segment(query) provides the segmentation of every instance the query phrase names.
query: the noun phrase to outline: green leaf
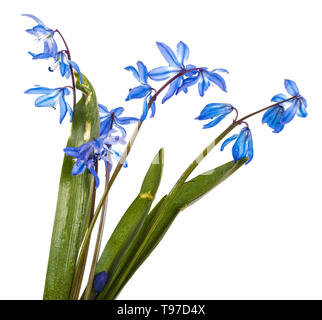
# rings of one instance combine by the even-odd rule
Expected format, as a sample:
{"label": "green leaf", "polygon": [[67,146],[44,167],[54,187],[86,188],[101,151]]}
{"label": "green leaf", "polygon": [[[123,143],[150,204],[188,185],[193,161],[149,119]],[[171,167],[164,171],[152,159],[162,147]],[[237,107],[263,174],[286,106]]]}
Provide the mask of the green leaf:
{"label": "green leaf", "polygon": [[[52,236],[44,294],[44,299],[55,300],[63,300],[68,299],[78,252],[88,224],[94,181],[92,176],[87,169],[83,174],[72,176],[72,169],[75,162],[73,158],[65,155],[63,163],[59,187],[55,218]],[[67,146],[77,147],[86,142],[99,135],[100,126],[98,109],[95,91],[86,77],[81,75],[82,84],[81,85],[78,78],[76,86],[82,93],[82,97],[75,107],[72,122],[71,136],[68,140]]]}
{"label": "green leaf", "polygon": [[150,209],[160,183],[163,169],[163,149],[161,149],[153,160],[149,169],[147,172],[138,195],[124,214],[115,229],[113,233],[108,241],[100,258],[96,269],[96,273],[100,272],[104,270],[108,273],[108,281],[111,285],[117,278],[119,273],[124,267],[124,263],[127,259],[126,257],[129,247],[139,230]]}
{"label": "green leaf", "polygon": [[139,267],[146,259],[161,240],[168,229],[180,211],[184,210],[187,207],[198,200],[212,189],[218,185],[231,175],[247,161],[247,157],[236,163],[232,161],[200,175],[191,180],[184,183],[175,196],[173,200],[167,203],[166,197],[161,200],[149,214],[136,238],[133,241],[132,246],[129,250],[133,253],[126,262],[126,267],[118,278],[118,283],[110,290],[99,296],[98,299],[115,299],[123,287]]}

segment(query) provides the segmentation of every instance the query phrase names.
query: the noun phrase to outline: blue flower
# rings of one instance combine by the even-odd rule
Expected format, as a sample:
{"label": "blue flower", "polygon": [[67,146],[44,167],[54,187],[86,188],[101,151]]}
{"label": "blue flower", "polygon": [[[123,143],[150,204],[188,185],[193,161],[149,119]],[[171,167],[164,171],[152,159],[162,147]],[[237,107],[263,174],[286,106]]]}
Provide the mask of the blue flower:
{"label": "blue flower", "polygon": [[98,106],[100,117],[100,135],[108,133],[114,126],[120,130],[123,138],[126,136],[126,131],[123,126],[124,125],[134,123],[139,121],[139,119],[132,117],[120,117],[120,115],[124,112],[124,108],[123,107],[119,107],[114,109],[108,110],[104,105],[98,104]]}
{"label": "blue flower", "polygon": [[235,109],[232,105],[224,103],[211,103],[207,105],[206,105],[197,118],[194,119],[201,120],[215,119],[210,122],[204,125],[203,128],[204,129],[210,128],[216,125],[221,121],[229,114]]}
{"label": "blue flower", "polygon": [[267,110],[264,114],[262,120],[262,124],[267,123],[267,124],[270,128],[274,129],[273,132],[275,133],[279,133],[284,128],[284,124],[281,121],[283,116],[284,110],[285,110],[283,106],[279,105],[278,105]]}
{"label": "blue flower", "polygon": [[97,152],[102,149],[101,140],[94,140],[83,144],[79,147],[66,147],[64,150],[67,156],[71,156],[77,159],[73,167],[72,171],[72,175],[76,175],[81,174],[88,168],[91,173],[94,177],[96,182],[96,187],[100,186],[99,185],[99,179],[94,166],[95,162],[97,161],[95,152]]}
{"label": "blue flower", "polygon": [[72,120],[72,116],[73,112],[72,109],[65,99],[65,96],[71,94],[68,88],[63,87],[51,89],[46,87],[36,86],[33,88],[29,89],[24,93],[29,94],[40,94],[42,95],[35,100],[35,106],[40,107],[51,107],[55,109],[58,103],[60,107],[60,122],[61,124],[66,115],[67,111],[69,111],[70,117],[70,121]]}
{"label": "blue flower", "polygon": [[226,85],[225,80],[216,72],[223,72],[227,73],[229,72],[225,69],[215,69],[212,71],[208,71],[208,68],[203,67],[198,70],[196,76],[192,76],[185,79],[183,81],[182,85],[178,88],[177,93],[178,93],[183,90],[183,91],[187,89],[189,87],[198,83],[198,86],[199,94],[202,98],[204,96],[204,92],[209,88],[211,83],[212,83],[216,85],[221,89],[226,92]]}
{"label": "blue flower", "polygon": [[[132,72],[135,78],[139,81],[141,85],[129,90],[129,93],[125,101],[128,101],[133,99],[137,99],[144,98],[143,107],[143,113],[142,113],[140,121],[144,121],[146,119],[148,112],[148,104],[151,98],[152,88],[148,83],[148,74],[146,66],[140,61],[138,61],[137,64],[138,69],[134,68],[136,67],[130,66],[126,67],[125,69]],[[155,102],[153,102],[151,106],[151,118],[154,117],[155,113]]]}
{"label": "blue flower", "polygon": [[37,22],[35,23],[39,23],[31,29],[27,29],[26,32],[36,37],[38,42],[43,44],[43,52],[38,54],[37,54],[30,52],[29,53],[33,58],[34,59],[47,59],[51,57],[55,57],[57,54],[57,45],[53,37],[55,32],[51,29],[45,26],[45,24],[39,19],[33,15],[29,14],[23,14],[23,16],[26,16],[31,18]]}
{"label": "blue flower", "polygon": [[[95,178],[96,186],[97,188],[99,186],[100,182],[99,178],[96,172],[94,164],[99,160],[103,160],[107,169],[108,162],[111,166],[109,167],[112,168],[112,160],[120,161],[121,157],[120,152],[114,149],[113,146],[118,143],[125,144],[124,139],[118,136],[111,135],[116,131],[112,129],[106,134],[104,134],[97,138],[85,143],[78,147],[68,147],[64,149],[65,154],[72,157],[76,158],[75,164],[72,170],[72,175],[82,174],[87,168],[94,177]],[[127,167],[127,162],[122,166]]]}
{"label": "blue flower", "polygon": [[67,79],[69,78],[71,74],[70,67],[72,67],[77,72],[79,76],[80,82],[81,84],[81,73],[79,68],[77,64],[68,58],[68,57],[65,51],[59,51],[55,57],[54,58],[54,63],[47,69],[52,72],[57,69],[58,65],[60,69],[61,76],[66,78]]}
{"label": "blue flower", "polygon": [[[169,65],[156,68],[151,70],[148,74],[151,79],[157,81],[162,81],[191,69],[196,69],[195,65],[186,65],[186,62],[189,56],[190,51],[187,45],[180,41],[177,45],[177,56],[172,50],[172,49],[165,44],[160,42],[156,42],[158,48],[161,53]],[[176,93],[178,89],[182,84],[184,79],[183,75],[178,77],[173,81],[171,83],[167,92],[162,101],[162,104],[169,99]],[[195,71],[191,71],[190,75],[194,74]],[[187,90],[184,91],[187,92]]]}
{"label": "blue flower", "polygon": [[[306,110],[307,106],[307,102],[305,98],[300,95],[297,85],[294,81],[285,79],[284,84],[286,90],[291,97],[295,95],[295,98],[288,102],[281,103],[281,106],[288,107],[283,113],[281,119],[281,123],[285,124],[291,121],[297,115],[304,118],[308,115]],[[271,101],[277,102],[281,102],[289,98],[291,98],[283,94],[278,94],[273,97]]]}
{"label": "blue flower", "polygon": [[252,160],[253,156],[253,144],[251,132],[249,128],[248,127],[244,127],[237,136],[237,134],[236,134],[230,137],[224,141],[222,145],[220,150],[223,151],[226,145],[233,141],[233,140],[237,140],[236,141],[233,146],[232,150],[232,154],[235,162],[242,159],[246,157],[248,157],[248,161],[245,163],[247,164]]}
{"label": "blue flower", "polygon": [[107,273],[104,271],[100,271],[102,272],[97,273],[94,278],[93,283],[93,290],[97,293],[98,293],[102,292],[107,281]]}

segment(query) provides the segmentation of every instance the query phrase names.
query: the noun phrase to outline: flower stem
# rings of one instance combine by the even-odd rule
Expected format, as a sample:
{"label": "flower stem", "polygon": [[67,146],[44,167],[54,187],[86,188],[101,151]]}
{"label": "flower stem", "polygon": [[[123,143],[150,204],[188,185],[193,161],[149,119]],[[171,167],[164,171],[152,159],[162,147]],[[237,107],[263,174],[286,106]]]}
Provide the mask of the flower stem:
{"label": "flower stem", "polygon": [[[72,81],[73,99],[73,111],[76,105],[76,90],[75,79],[72,66],[70,65],[69,64],[71,76]],[[61,33],[57,28],[55,31],[56,32],[57,32],[61,38],[64,44],[66,49],[65,51],[67,55],[69,60],[71,60],[71,56],[69,48],[66,41]]]}

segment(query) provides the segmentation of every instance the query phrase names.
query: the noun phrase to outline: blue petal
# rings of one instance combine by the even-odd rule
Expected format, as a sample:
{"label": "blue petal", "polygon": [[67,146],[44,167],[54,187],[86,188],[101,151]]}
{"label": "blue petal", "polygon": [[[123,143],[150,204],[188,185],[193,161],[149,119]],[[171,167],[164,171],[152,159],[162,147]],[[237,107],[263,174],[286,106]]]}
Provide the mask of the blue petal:
{"label": "blue petal", "polygon": [[140,80],[141,83],[146,84],[147,84],[148,76],[148,72],[146,66],[140,61],[137,62],[138,69]]}
{"label": "blue petal", "polygon": [[100,122],[100,136],[107,134],[108,134],[111,129],[112,125],[112,118],[110,117],[108,118],[107,119]]}
{"label": "blue petal", "polygon": [[204,92],[209,88],[210,84],[209,80],[207,78],[203,72],[201,72],[201,76],[199,77],[199,81],[198,86],[199,94],[202,98],[204,96]]}
{"label": "blue petal", "polygon": [[36,54],[28,51],[28,52],[33,58],[33,60],[42,59],[47,59],[52,58],[52,55],[48,53],[42,53]]}
{"label": "blue petal", "polygon": [[81,73],[79,67],[76,63],[71,60],[67,59],[67,60],[69,64],[70,65],[71,65],[74,70],[78,73],[80,84],[82,84],[81,75]]}
{"label": "blue petal", "polygon": [[99,113],[102,114],[106,114],[104,113],[110,114],[110,113],[107,108],[107,107],[101,104],[98,104]]}
{"label": "blue petal", "polygon": [[216,125],[225,118],[228,114],[227,113],[225,114],[221,114],[223,115],[219,116],[215,119],[207,124],[204,125],[203,128],[204,129],[210,128]]}
{"label": "blue petal", "polygon": [[247,151],[247,146],[248,130],[250,129],[244,128],[240,131],[240,133],[234,145],[233,144],[232,152],[235,163],[236,162],[241,159],[242,159],[246,156],[248,149]]}
{"label": "blue petal", "polygon": [[[53,36],[53,31],[42,25],[37,25],[31,29],[27,29],[26,32],[38,38],[39,38],[44,35],[49,35],[50,37]],[[41,39],[47,39],[45,38],[41,37],[43,38]]]}
{"label": "blue petal", "polygon": [[178,60],[183,68],[189,56],[189,51],[190,53],[188,46],[181,41],[177,44],[177,56]]}
{"label": "blue petal", "polygon": [[273,133],[278,133],[282,131],[284,127],[284,124],[280,123],[278,123],[275,127]]}
{"label": "blue petal", "polygon": [[95,182],[96,188],[98,188],[100,183],[100,181],[98,176],[94,168],[94,166],[92,166],[88,167],[88,168],[90,172],[94,177],[95,178]]}
{"label": "blue petal", "polygon": [[150,108],[151,109],[151,113],[150,118],[153,118],[155,116],[156,110],[156,106],[155,102],[153,102]]}
{"label": "blue petal", "polygon": [[126,99],[126,101],[128,101],[132,99],[137,99],[142,98],[149,94],[151,91],[151,87],[146,85],[141,85],[143,86],[138,86],[130,90],[128,95]]}
{"label": "blue petal", "polygon": [[293,101],[291,106],[286,109],[283,114],[281,121],[284,125],[285,124],[289,122],[293,119],[297,112],[298,108],[299,105],[298,100],[294,100],[296,101]]}
{"label": "blue petal", "polygon": [[121,125],[125,125],[135,123],[139,121],[139,119],[134,117],[121,117],[117,119],[117,122]]}
{"label": "blue petal", "polygon": [[145,120],[147,116],[148,112],[149,107],[148,109],[147,97],[146,97],[143,102],[143,112],[140,119],[141,122]]}
{"label": "blue petal", "polygon": [[56,57],[58,50],[57,44],[53,38],[49,38],[44,41],[44,53],[49,53],[52,57]]}
{"label": "blue petal", "polygon": [[60,89],[59,91],[58,89],[57,91],[47,95],[43,95],[39,97],[35,100],[35,106],[40,107],[55,107],[55,104],[56,106],[58,100],[61,93]]}
{"label": "blue petal", "polygon": [[228,144],[236,139],[237,139],[238,135],[239,134],[234,134],[234,135],[226,139],[223,143],[220,149],[220,151],[223,151],[224,149]]}
{"label": "blue petal", "polygon": [[170,66],[176,66],[180,68],[181,68],[181,66],[177,59],[177,58],[172,50],[165,44],[160,42],[156,42],[157,46],[159,50]]}
{"label": "blue petal", "polygon": [[67,148],[63,148],[65,149],[63,150],[67,156],[72,156],[70,157],[78,158],[79,156],[79,148],[73,147],[65,147]]}
{"label": "blue petal", "polygon": [[36,87],[34,88],[29,89],[24,92],[26,94],[50,94],[57,90],[57,88],[53,89],[45,87],[38,86],[34,86]]}
{"label": "blue petal", "polygon": [[155,81],[160,81],[168,79],[172,76],[181,71],[180,70],[180,69],[167,66],[162,66],[164,67],[159,67],[151,70],[148,74],[151,79]]}
{"label": "blue petal", "polygon": [[174,95],[177,90],[179,86],[180,80],[178,78],[171,82],[171,85],[170,83],[169,88],[166,94],[163,98],[162,100],[162,104],[164,103]]}
{"label": "blue petal", "polygon": [[269,123],[270,123],[271,120],[274,116],[276,111],[276,107],[275,107],[268,109],[264,114],[262,120],[262,124]]}
{"label": "blue petal", "polygon": [[84,172],[86,168],[84,161],[85,160],[78,159],[75,163],[72,170],[72,175],[76,175],[80,174]]}
{"label": "blue petal", "polygon": [[286,90],[291,96],[295,96],[299,95],[299,91],[295,82],[294,81],[285,79],[284,84]]}
{"label": "blue petal", "polygon": [[124,111],[124,108],[122,107],[118,107],[113,109],[110,111],[111,114],[114,113],[114,116],[117,117],[121,115]]}
{"label": "blue petal", "polygon": [[252,136],[250,130],[248,130],[247,145],[247,150],[246,155],[248,158],[248,160],[245,164],[245,165],[249,163],[253,158],[253,152],[254,154],[253,147],[253,143]]}
{"label": "blue petal", "polygon": [[136,79],[140,82],[140,77],[138,71],[132,66],[127,66],[129,67],[125,67],[125,70],[131,71]]}
{"label": "blue petal", "polygon": [[284,94],[282,93],[280,94],[278,94],[274,96],[273,97],[271,100],[273,102],[280,102],[285,100],[289,98]]}
{"label": "blue petal", "polygon": [[196,119],[200,120],[204,120],[209,119],[222,114],[224,113],[227,114],[233,111],[233,109],[232,105],[224,103],[210,103],[204,107],[200,114]]}
{"label": "blue petal", "polygon": [[100,135],[102,135],[109,132],[110,129],[112,124],[111,121],[112,123],[112,118],[110,117],[102,121],[101,119],[100,126]]}
{"label": "blue petal", "polygon": [[206,76],[209,80],[215,84],[221,89],[226,92],[226,84],[224,79],[218,74],[210,72],[206,70],[205,70]]}
{"label": "blue petal", "polygon": [[297,113],[298,116],[301,117],[305,118],[307,115],[307,110],[306,112],[307,105],[306,100],[303,101],[304,98],[302,97],[299,102],[299,107]]}
{"label": "blue petal", "polygon": [[114,123],[115,127],[117,127],[119,129],[121,133],[123,138],[125,138],[125,137],[127,134],[126,130],[120,125],[116,122]]}
{"label": "blue petal", "polygon": [[307,101],[302,95],[300,98],[303,103],[305,108],[307,108]]}
{"label": "blue petal", "polygon": [[[59,55],[57,59],[58,61],[59,59],[59,63],[60,71],[62,77],[66,76],[66,78],[67,80],[70,76],[70,67],[68,63],[67,58],[63,55],[65,54],[59,54]],[[49,70],[51,71],[50,68]]]}
{"label": "blue petal", "polygon": [[282,107],[277,107],[275,110],[274,116],[268,124],[272,129],[274,129],[273,133],[279,133],[284,128],[284,124],[281,123],[281,119],[283,115],[284,111],[284,108]]}
{"label": "blue petal", "polygon": [[229,73],[227,69],[219,68],[217,68],[211,71],[212,72],[223,72],[229,74]]}
{"label": "blue petal", "polygon": [[44,23],[38,18],[35,16],[31,14],[22,14],[22,16],[30,17],[31,18],[37,22],[38,24],[43,26],[46,27]]}
{"label": "blue petal", "polygon": [[65,100],[64,95],[60,95],[59,99],[60,109],[60,124],[61,124],[66,115],[67,111],[69,106]]}
{"label": "blue petal", "polygon": [[194,77],[191,77],[184,79],[182,85],[178,88],[177,93],[177,94],[182,91],[184,91],[189,87],[195,84],[199,81],[200,74],[199,72],[199,75]]}

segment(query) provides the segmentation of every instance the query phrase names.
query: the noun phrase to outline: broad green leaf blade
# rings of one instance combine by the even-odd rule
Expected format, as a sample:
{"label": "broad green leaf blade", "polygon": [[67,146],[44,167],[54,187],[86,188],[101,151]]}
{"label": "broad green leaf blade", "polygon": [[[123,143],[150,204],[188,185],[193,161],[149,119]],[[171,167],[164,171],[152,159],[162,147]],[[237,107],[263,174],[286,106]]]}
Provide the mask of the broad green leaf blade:
{"label": "broad green leaf blade", "polygon": [[183,184],[172,201],[165,206],[163,205],[167,202],[167,198],[163,198],[149,214],[136,238],[133,242],[133,247],[130,249],[134,252],[132,256],[127,262],[127,267],[119,278],[118,286],[113,286],[113,290],[110,290],[102,296],[97,297],[100,299],[115,299],[123,287],[139,267],[146,259],[161,240],[179,212],[198,200],[212,189],[217,186],[242,166],[247,161],[247,157],[235,163],[234,160],[212,170],[206,172]]}
{"label": "broad green leaf blade", "polygon": [[[73,158],[65,155],[60,180],[56,211],[51,243],[44,294],[44,299],[53,300],[63,300],[68,299],[78,253],[82,240],[88,224],[94,181],[92,176],[87,169],[83,174],[72,176],[72,169],[75,162]],[[92,86],[85,76],[81,75],[82,84],[77,80],[77,88],[82,92],[82,96],[75,108],[72,123],[71,135],[67,143],[67,146],[77,147],[93,138],[98,136],[100,128],[97,102],[95,92]]]}
{"label": "broad green leaf blade", "polygon": [[126,252],[129,245],[137,233],[141,226],[150,209],[160,183],[163,169],[163,163],[164,153],[162,148],[153,160],[150,167],[147,172],[138,195],[122,217],[106,245],[98,262],[96,273],[100,272],[104,270],[108,272],[109,282],[118,275],[115,272],[123,266],[124,253]]}

